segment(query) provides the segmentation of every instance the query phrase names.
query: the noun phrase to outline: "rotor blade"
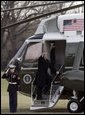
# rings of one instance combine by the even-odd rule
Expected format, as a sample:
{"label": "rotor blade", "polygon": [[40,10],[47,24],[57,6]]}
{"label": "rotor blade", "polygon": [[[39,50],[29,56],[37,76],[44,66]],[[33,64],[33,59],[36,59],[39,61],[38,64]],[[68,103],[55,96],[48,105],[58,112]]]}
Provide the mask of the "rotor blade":
{"label": "rotor blade", "polygon": [[28,19],[21,21],[20,21],[16,23],[12,24],[2,27],[1,28],[1,29],[5,29],[11,27],[15,25],[17,25],[28,22],[29,21],[33,21],[33,20],[41,18],[49,15],[58,13],[69,10],[73,9],[84,6],[84,4],[81,4],[77,5],[65,8],[55,11],[41,15]]}

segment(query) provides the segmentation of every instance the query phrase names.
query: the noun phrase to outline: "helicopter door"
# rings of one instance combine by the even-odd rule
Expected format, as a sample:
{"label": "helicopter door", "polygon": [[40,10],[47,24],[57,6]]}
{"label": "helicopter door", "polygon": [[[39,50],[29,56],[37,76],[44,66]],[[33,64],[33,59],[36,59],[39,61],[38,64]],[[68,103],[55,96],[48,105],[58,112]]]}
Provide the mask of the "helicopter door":
{"label": "helicopter door", "polygon": [[42,42],[30,42],[28,45],[28,46],[24,55],[24,56],[21,69],[21,92],[31,95],[31,89],[30,91],[31,87],[31,83],[33,80],[35,76],[36,70],[37,72],[38,59],[42,52]]}
{"label": "helicopter door", "polygon": [[[31,98],[32,100],[32,101],[31,105],[30,110],[35,110],[47,108],[50,108],[54,106],[56,102],[58,102],[60,95],[61,95],[64,88],[65,87],[61,85],[54,82],[56,77],[57,77],[56,75],[55,78],[53,80],[51,84],[50,93],[46,94],[42,94],[43,99],[41,100],[36,100],[36,97],[35,99]],[[56,64],[60,64],[63,65],[64,63],[65,49],[66,41],[64,40],[60,41],[56,41],[56,44],[55,42],[56,46],[55,55],[56,53],[55,57],[56,55],[56,60]],[[47,52],[48,56],[47,58],[50,59],[50,52],[51,42],[48,42],[48,41],[44,43],[44,45],[43,49],[44,47],[43,51]],[[57,62],[58,60],[57,59],[61,59],[61,60],[58,61],[61,62],[59,63]],[[58,58],[57,58],[58,55],[60,57]],[[63,68],[60,69],[59,67],[59,71]],[[60,56],[64,56],[62,58]],[[31,85],[33,86],[33,84]],[[33,87],[31,88],[33,89]]]}

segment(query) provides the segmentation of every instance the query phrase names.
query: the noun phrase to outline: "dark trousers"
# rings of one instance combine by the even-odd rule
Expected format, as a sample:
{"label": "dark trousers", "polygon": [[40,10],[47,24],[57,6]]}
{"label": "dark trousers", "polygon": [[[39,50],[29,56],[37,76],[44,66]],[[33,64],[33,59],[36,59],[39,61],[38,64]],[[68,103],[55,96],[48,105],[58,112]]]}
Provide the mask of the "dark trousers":
{"label": "dark trousers", "polygon": [[37,86],[37,100],[41,100],[42,98],[42,91],[43,87],[41,86]]}
{"label": "dark trousers", "polygon": [[16,112],[17,110],[17,91],[15,92],[9,92],[9,102],[10,112]]}

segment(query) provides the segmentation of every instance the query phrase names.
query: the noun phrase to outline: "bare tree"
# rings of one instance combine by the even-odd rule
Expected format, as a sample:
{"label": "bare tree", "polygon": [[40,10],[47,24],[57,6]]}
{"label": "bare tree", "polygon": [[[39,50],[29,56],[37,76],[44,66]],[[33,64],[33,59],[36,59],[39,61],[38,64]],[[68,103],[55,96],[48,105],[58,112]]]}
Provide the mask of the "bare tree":
{"label": "bare tree", "polygon": [[[14,55],[20,47],[26,38],[30,36],[34,33],[36,28],[37,28],[37,26],[41,19],[38,19],[40,20],[24,23],[26,24],[17,25],[13,27],[1,31],[1,61],[2,59],[1,64],[3,66],[5,66],[8,62]],[[61,5],[57,4],[50,5],[48,6],[49,5],[44,5],[41,7],[30,8],[15,10],[5,12],[1,12],[1,25],[2,27],[7,25],[10,24],[26,19],[30,18],[31,17],[35,17],[37,15],[50,12],[50,11],[59,9],[63,7],[63,3],[59,4]],[[52,3],[56,1],[1,1],[1,10],[5,9],[16,8],[26,6],[31,6],[41,4]]]}

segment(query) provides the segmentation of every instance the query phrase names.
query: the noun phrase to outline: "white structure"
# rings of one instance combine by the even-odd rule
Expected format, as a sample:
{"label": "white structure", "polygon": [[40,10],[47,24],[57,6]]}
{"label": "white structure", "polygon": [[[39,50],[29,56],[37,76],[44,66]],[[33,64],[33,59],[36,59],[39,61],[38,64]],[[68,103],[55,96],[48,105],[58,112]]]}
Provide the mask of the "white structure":
{"label": "white structure", "polygon": [[84,33],[84,14],[83,13],[81,14],[69,14],[57,16],[53,16],[49,18],[42,20],[37,29],[35,33],[36,34],[49,33],[54,32],[58,33],[57,32],[65,35],[68,36],[83,35]]}

